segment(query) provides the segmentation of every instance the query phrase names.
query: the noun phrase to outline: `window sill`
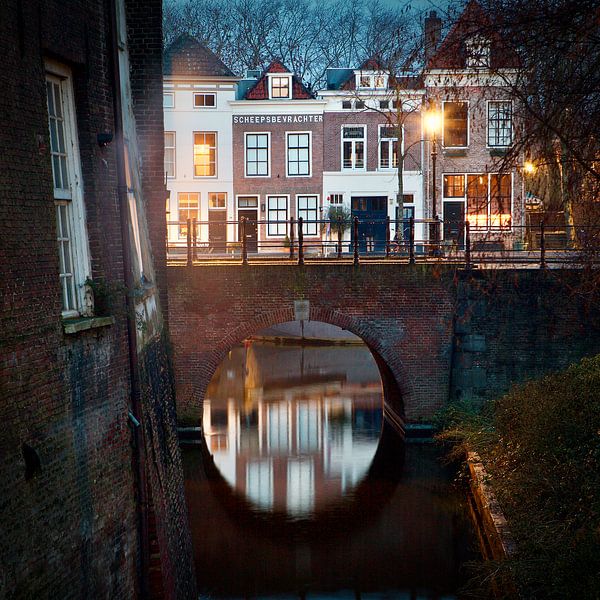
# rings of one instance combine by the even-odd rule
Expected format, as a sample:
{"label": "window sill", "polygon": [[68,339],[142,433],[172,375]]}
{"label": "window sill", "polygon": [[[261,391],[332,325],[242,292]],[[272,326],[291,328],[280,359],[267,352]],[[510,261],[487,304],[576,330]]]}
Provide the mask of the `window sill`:
{"label": "window sill", "polygon": [[489,147],[489,152],[491,157],[502,157],[507,155],[508,153],[508,147]]}
{"label": "window sill", "polygon": [[115,318],[111,316],[106,317],[94,317],[72,318],[64,319],[63,324],[64,334],[74,334],[82,331],[113,325],[115,322]]}

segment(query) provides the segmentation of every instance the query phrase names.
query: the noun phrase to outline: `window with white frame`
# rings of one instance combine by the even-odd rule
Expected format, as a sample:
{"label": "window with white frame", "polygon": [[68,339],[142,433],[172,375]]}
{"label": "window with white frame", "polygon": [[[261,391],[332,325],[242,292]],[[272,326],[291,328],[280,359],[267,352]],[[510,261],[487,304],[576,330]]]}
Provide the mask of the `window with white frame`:
{"label": "window with white frame", "polygon": [[163,94],[163,108],[174,108],[175,103],[174,100],[174,92],[166,92],[164,93]]}
{"label": "window with white frame", "polygon": [[489,147],[506,147],[511,145],[512,141],[512,103],[509,101],[490,101],[488,104],[488,137],[487,142]]}
{"label": "window with white frame", "polygon": [[343,194],[341,193],[334,193],[329,195],[329,203],[333,205],[339,205],[343,204]]}
{"label": "window with white frame", "polygon": [[270,236],[285,236],[287,232],[288,208],[288,200],[287,196],[269,196],[267,199],[267,218],[268,222],[267,229],[267,234]]}
{"label": "window with white frame", "polygon": [[298,218],[302,217],[303,221],[303,231],[306,236],[318,235],[318,225],[317,221],[318,217],[318,197],[313,195],[297,195]]}
{"label": "window with white frame", "polygon": [[387,76],[382,74],[379,74],[374,76],[374,87],[377,89],[385,89],[387,86]]}
{"label": "window with white frame", "polygon": [[311,168],[311,138],[310,133],[287,133],[287,176],[310,176]]}
{"label": "window with white frame", "polygon": [[465,44],[466,52],[466,67],[471,68],[485,68],[490,66],[490,40],[482,36],[478,35],[466,40]]}
{"label": "window with white frame", "polygon": [[51,72],[46,73],[46,93],[50,139],[50,151],[57,224],[57,240],[59,256],[59,275],[62,297],[62,316],[92,316],[84,303],[84,284],[90,273],[90,265],[87,232],[85,226],[85,212],[81,184],[81,169],[78,145],[73,91],[70,71],[66,67],[46,65]]}
{"label": "window with white frame", "polygon": [[266,133],[246,133],[245,138],[245,165],[246,176],[258,176],[269,177],[269,135]]}
{"label": "window with white frame", "polygon": [[358,87],[361,88],[371,88],[372,86],[372,79],[370,75],[359,75],[358,78]]}
{"label": "window with white frame", "polygon": [[209,201],[208,205],[209,209],[225,209],[226,205],[227,193],[225,192],[209,192],[208,197],[209,195]]}
{"label": "window with white frame", "polygon": [[352,101],[348,100],[343,100],[342,103],[342,109],[347,110],[351,110],[352,108]]}
{"label": "window with white frame", "polygon": [[188,229],[187,223],[188,219],[199,221],[200,196],[199,193],[180,192],[177,197],[178,201],[179,236],[185,238],[187,237]]}
{"label": "window with white frame", "polygon": [[280,98],[290,98],[290,76],[274,76],[270,78],[271,88],[271,98],[277,99]]}
{"label": "window with white frame", "polygon": [[379,127],[379,169],[386,169],[397,168],[399,156],[398,149],[398,138],[396,128],[388,125],[383,125]]}
{"label": "window with white frame", "polygon": [[176,135],[175,132],[170,132],[164,131],[164,169],[167,177],[174,178],[176,173],[175,168],[176,153],[175,146]]}
{"label": "window with white frame", "polygon": [[216,93],[207,93],[203,92],[201,93],[194,93],[194,108],[216,108]]}
{"label": "window with white frame", "polygon": [[217,132],[194,132],[194,145],[193,149],[194,167],[194,177],[216,177],[217,136]]}
{"label": "window with white frame", "polygon": [[455,147],[468,147],[468,103],[463,101],[447,101],[443,103],[443,145],[448,148]]}
{"label": "window with white frame", "polygon": [[345,170],[363,170],[365,167],[365,126],[343,126],[342,131],[342,168]]}
{"label": "window with white frame", "polygon": [[249,462],[246,466],[246,493],[249,499],[261,508],[270,508],[273,503],[273,470],[272,463],[269,459]]}

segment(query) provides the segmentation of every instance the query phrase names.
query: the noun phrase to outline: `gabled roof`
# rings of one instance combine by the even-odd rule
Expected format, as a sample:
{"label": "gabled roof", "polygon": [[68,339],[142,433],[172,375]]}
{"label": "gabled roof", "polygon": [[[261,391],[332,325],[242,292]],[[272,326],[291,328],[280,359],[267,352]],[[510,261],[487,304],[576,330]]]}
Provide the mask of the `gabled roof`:
{"label": "gabled roof", "polygon": [[507,68],[518,68],[519,62],[517,54],[501,36],[489,16],[476,0],[470,0],[464,10],[426,66],[426,70],[437,69],[465,69],[467,60],[466,41],[475,36],[479,35],[490,40],[490,68],[494,69]]}
{"label": "gabled roof", "polygon": [[169,47],[164,54],[163,67],[163,74],[169,76],[192,77],[235,77],[234,73],[209,49],[192,36],[185,34],[178,37]]}
{"label": "gabled roof", "polygon": [[[244,99],[249,100],[265,100],[269,99],[268,74],[285,73],[291,73],[280,60],[274,60],[271,63],[252,87],[244,94]],[[315,98],[296,76],[292,75],[292,99],[311,99]]]}

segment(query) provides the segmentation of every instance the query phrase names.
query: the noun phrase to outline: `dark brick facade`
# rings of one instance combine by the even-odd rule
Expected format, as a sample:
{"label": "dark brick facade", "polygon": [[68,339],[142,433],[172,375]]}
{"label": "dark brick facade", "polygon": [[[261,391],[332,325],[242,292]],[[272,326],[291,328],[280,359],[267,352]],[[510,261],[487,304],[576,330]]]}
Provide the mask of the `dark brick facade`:
{"label": "dark brick facade", "polygon": [[[114,143],[102,149],[97,143],[96,134],[115,131],[113,104],[109,3],[99,0],[74,2],[6,0],[0,7],[0,51],[3,55],[0,142],[0,206],[2,274],[0,278],[0,388],[0,470],[3,482],[0,494],[0,598],[136,598],[142,591],[141,550],[132,429],[128,415],[132,407],[120,211],[117,193],[117,164]],[[53,195],[43,58],[53,58],[72,70],[92,279],[103,285],[96,298],[97,315],[114,317],[114,323],[70,334],[63,329],[54,200]],[[183,502],[177,445],[174,435],[173,400],[163,341],[158,337],[139,352],[145,437],[159,437],[160,443],[147,438],[149,478],[155,510],[165,522],[158,532],[160,549],[173,557],[163,570],[166,597],[194,597],[187,538],[187,519]],[[159,230],[164,231],[164,187],[158,173],[162,170],[162,133],[148,133],[152,126],[162,132],[162,109],[155,96],[160,93],[160,2],[127,2],[132,65],[147,60],[147,68],[140,72],[151,91],[145,97],[140,79],[133,80],[144,162],[143,185],[150,212],[161,217],[149,223],[154,243],[159,241]],[[160,241],[155,263],[164,287],[164,254]]]}

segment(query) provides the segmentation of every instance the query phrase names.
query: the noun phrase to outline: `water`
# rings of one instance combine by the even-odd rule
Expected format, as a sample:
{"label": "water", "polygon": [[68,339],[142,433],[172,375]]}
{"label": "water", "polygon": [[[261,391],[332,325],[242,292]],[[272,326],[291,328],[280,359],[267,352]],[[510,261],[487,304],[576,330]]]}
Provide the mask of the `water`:
{"label": "water", "polygon": [[455,598],[466,577],[462,564],[476,557],[474,538],[466,512],[461,489],[453,485],[453,472],[440,464],[440,450],[433,445],[405,444],[383,420],[381,386],[377,368],[366,346],[307,347],[269,345],[255,342],[235,349],[219,368],[209,388],[204,409],[204,444],[183,448],[186,489],[201,598],[387,598]]}

